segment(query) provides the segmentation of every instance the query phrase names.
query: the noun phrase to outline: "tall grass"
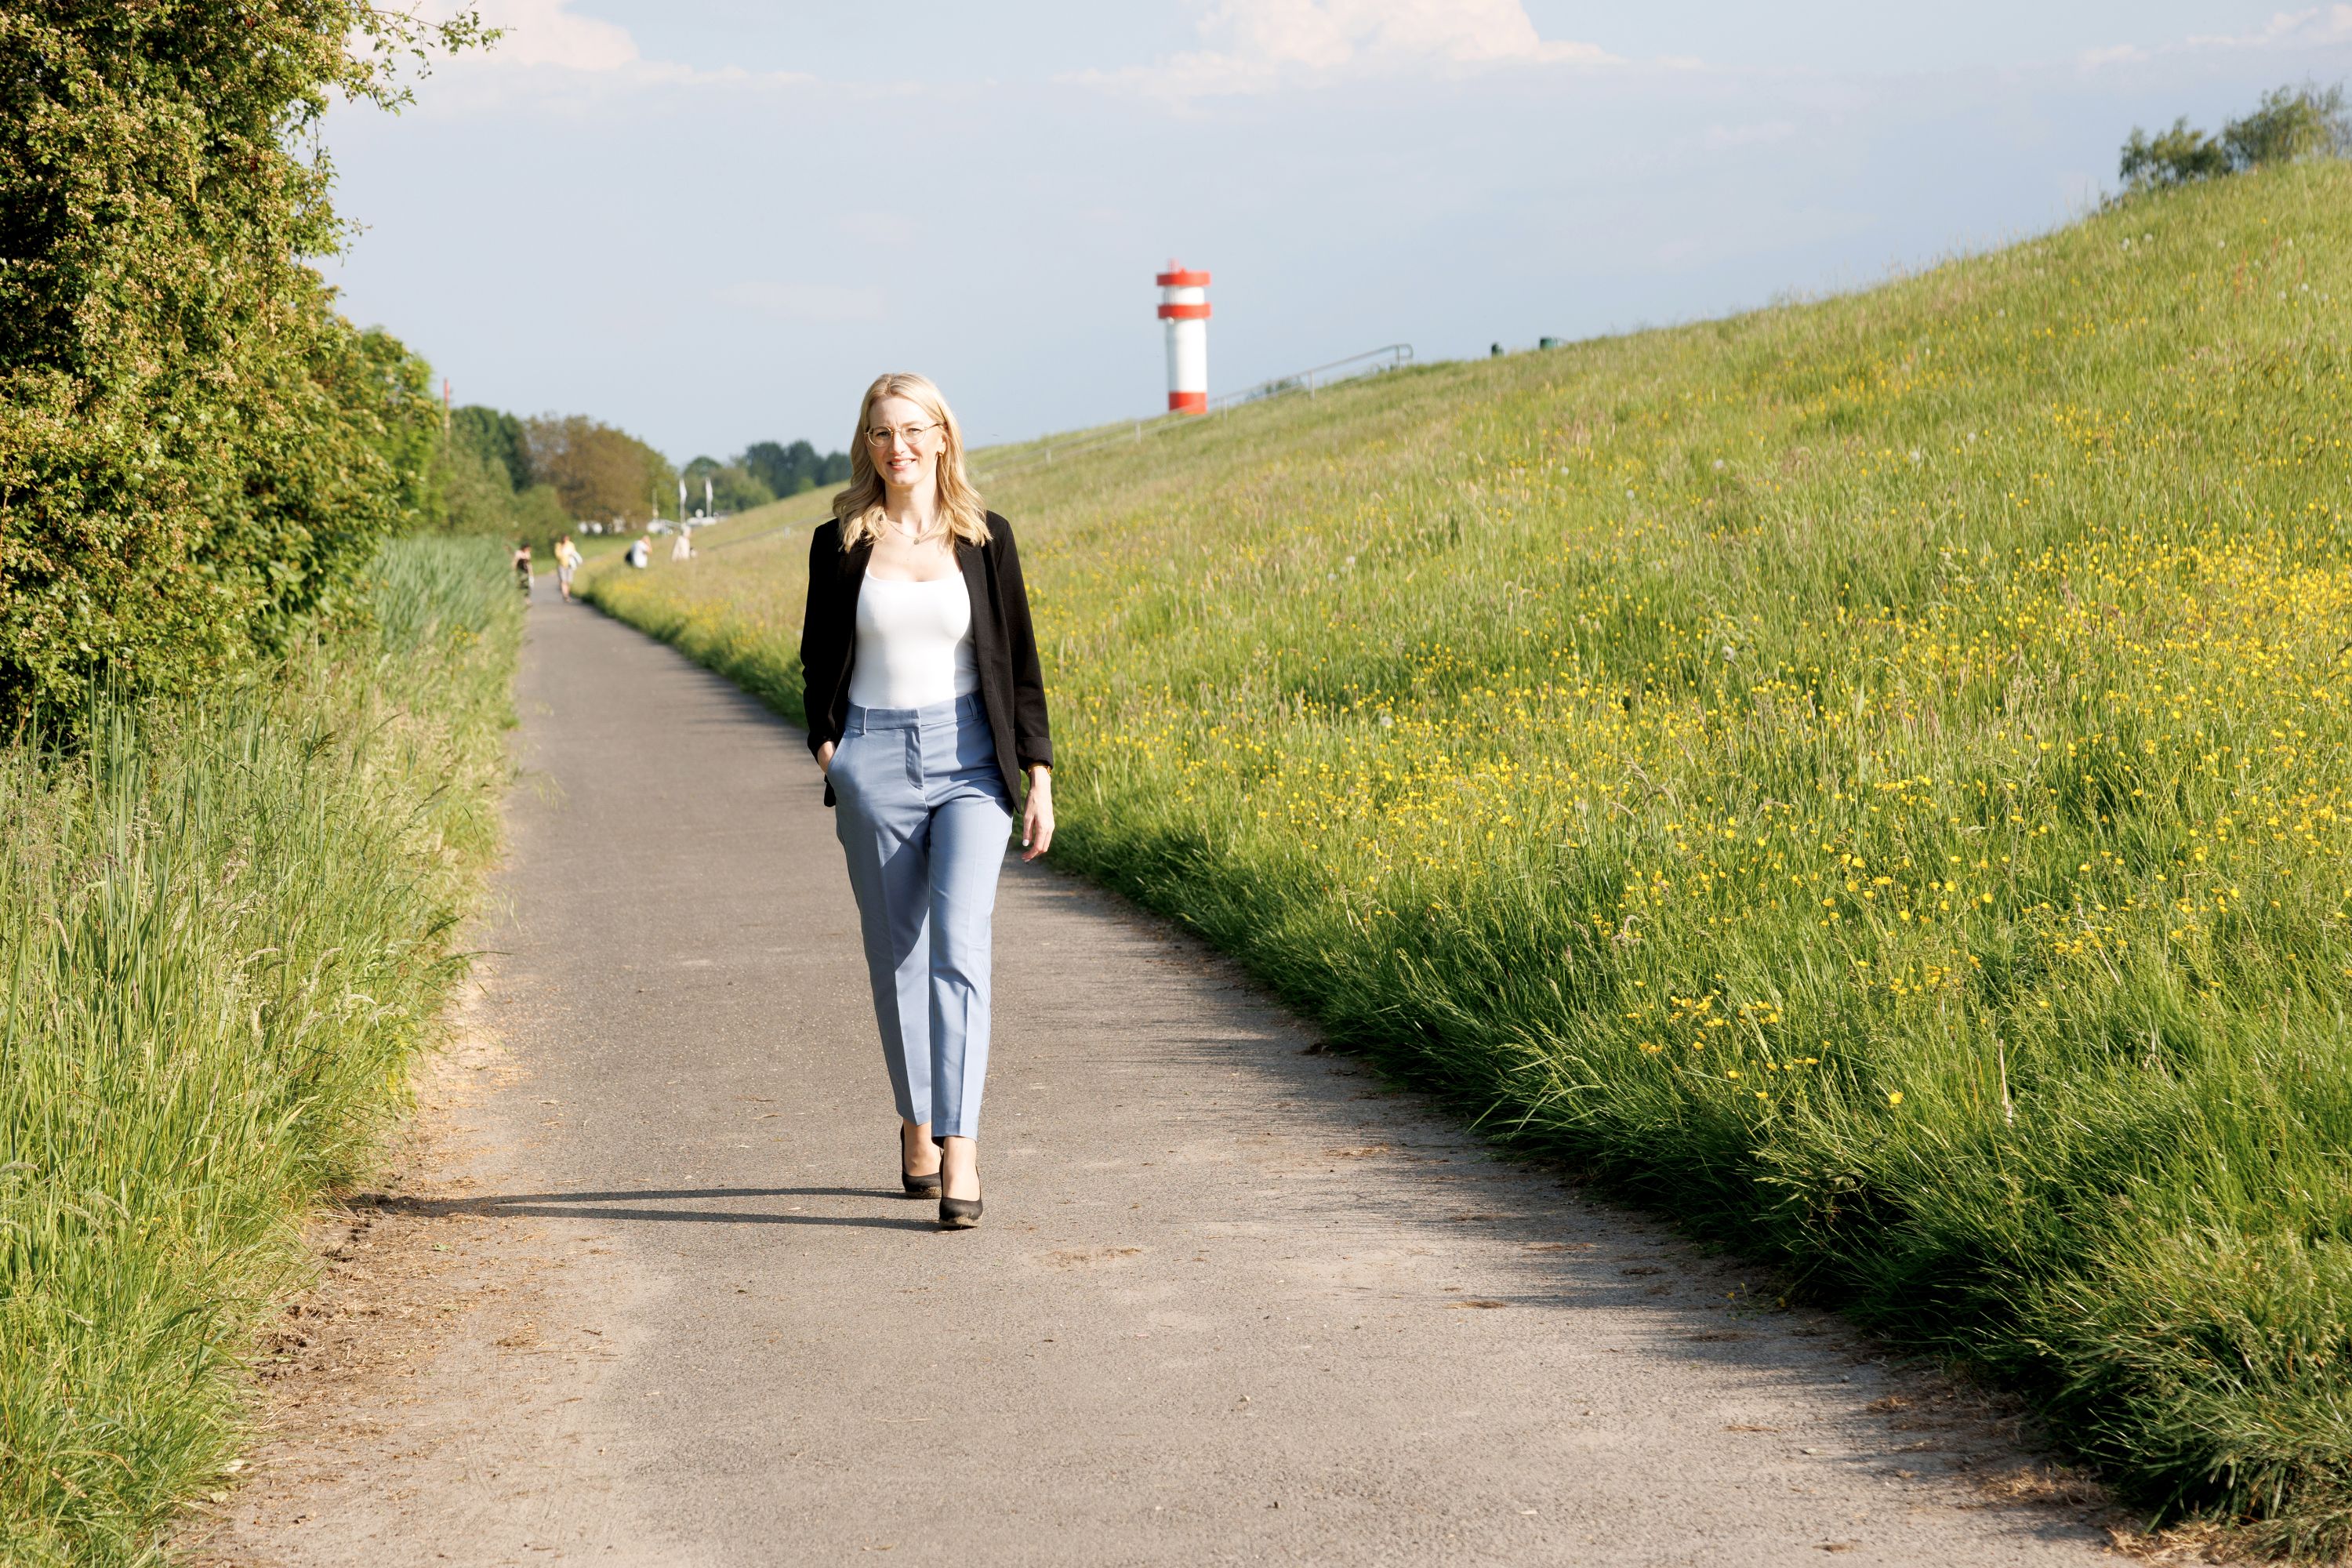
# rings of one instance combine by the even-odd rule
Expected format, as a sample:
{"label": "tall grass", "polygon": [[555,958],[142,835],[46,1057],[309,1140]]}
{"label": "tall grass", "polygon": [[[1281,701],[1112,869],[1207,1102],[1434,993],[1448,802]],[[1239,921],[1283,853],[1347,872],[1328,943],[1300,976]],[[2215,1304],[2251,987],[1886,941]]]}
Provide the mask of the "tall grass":
{"label": "tall grass", "polygon": [[85,749],[62,756],[28,742],[0,755],[0,1561],[24,1564],[145,1563],[173,1503],[213,1482],[238,1444],[246,1385],[238,1372],[257,1316],[302,1266],[296,1224],[308,1199],[364,1170],[373,1137],[404,1100],[407,1069],[462,966],[450,945],[494,848],[520,611],[499,545],[488,541],[409,540],[387,547],[366,586],[370,620],[306,648],[264,678],[202,700],[142,706],[95,698]]}
{"label": "tall grass", "polygon": [[[1057,728],[1059,858],[1200,928],[1342,1037],[1453,1095],[1488,1128],[1563,1154],[1906,1343],[1966,1361],[2037,1398],[2060,1438],[2154,1511],[2235,1520],[2251,1544],[2320,1552],[2352,1544],[2352,168],[2322,162],[2132,201],[2059,233],[1849,297],[1508,359],[1418,368],[1017,477],[989,498],[1021,524]],[[741,671],[791,711],[804,538],[594,585],[600,603]]]}

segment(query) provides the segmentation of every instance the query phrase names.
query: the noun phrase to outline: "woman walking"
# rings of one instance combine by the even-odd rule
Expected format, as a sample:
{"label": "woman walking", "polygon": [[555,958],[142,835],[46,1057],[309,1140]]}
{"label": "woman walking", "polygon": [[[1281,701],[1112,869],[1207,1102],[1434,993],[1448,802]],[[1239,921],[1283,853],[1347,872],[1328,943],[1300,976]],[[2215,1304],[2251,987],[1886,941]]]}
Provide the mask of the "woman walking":
{"label": "woman walking", "polygon": [[975,1143],[989,1047],[992,906],[1017,801],[1026,861],[1047,852],[1054,830],[1046,700],[1011,525],[982,508],[963,470],[961,430],[938,389],[919,374],[887,374],[866,390],[852,452],[852,479],[812,542],[802,649],[809,743],[823,772],[856,900],[880,1035],[900,1121],[898,1152],[906,1194],[938,1197],[942,1226],[971,1227],[982,1213]]}
{"label": "woman walking", "polygon": [[553,547],[561,597],[567,603],[571,601],[572,581],[582,559],[582,555],[568,531],[559,537]]}

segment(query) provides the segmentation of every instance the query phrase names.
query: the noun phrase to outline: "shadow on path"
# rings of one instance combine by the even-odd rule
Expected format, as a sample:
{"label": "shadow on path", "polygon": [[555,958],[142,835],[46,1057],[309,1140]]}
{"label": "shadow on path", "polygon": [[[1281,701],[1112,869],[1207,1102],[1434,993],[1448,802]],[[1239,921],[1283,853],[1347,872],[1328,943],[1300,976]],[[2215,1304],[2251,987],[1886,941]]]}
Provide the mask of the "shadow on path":
{"label": "shadow on path", "polygon": [[421,1199],[392,1194],[356,1194],[352,1203],[425,1217],[468,1216],[488,1218],[537,1217],[730,1224],[798,1225],[928,1231],[938,1228],[933,1219],[909,1215],[904,1217],[604,1206],[618,1203],[658,1203],[673,1201],[835,1197],[887,1200],[918,1208],[917,1203],[890,1189],[833,1187],[723,1187],[499,1194],[457,1199]]}

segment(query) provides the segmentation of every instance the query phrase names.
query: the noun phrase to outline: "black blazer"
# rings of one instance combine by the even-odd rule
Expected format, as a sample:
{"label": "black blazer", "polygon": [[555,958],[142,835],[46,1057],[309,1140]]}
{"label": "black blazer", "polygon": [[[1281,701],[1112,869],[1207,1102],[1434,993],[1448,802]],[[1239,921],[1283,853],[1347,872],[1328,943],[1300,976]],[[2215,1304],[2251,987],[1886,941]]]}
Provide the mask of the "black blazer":
{"label": "black blazer", "polygon": [[[957,542],[954,547],[970,595],[980,687],[1007,795],[1017,807],[1024,796],[1019,784],[1029,765],[1053,762],[1046,704],[1030,614],[1012,529],[1002,515],[986,513],[990,539],[979,547]],[[801,656],[809,746],[814,755],[826,742],[839,742],[845,726],[856,641],[856,609],[871,553],[870,541],[845,552],[841,546],[841,523],[836,518],[819,525],[812,540]],[[834,806],[836,798],[828,780],[824,804]]]}

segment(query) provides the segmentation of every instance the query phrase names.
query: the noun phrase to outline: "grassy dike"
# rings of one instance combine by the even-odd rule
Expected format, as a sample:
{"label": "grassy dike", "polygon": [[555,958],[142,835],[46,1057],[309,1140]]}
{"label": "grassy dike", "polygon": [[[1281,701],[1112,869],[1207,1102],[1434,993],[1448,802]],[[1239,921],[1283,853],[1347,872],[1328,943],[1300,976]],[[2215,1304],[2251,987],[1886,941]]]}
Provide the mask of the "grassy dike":
{"label": "grassy dike", "polygon": [[418,539],[388,546],[365,584],[373,623],[326,640],[233,689],[175,704],[98,707],[88,749],[68,758],[18,744],[0,759],[0,1563],[93,1565],[150,1562],[174,1504],[215,1484],[240,1444],[249,1386],[240,1373],[257,1319],[305,1269],[298,1221],[317,1194],[361,1175],[465,963],[450,947],[495,851],[520,609],[497,542]]}
{"label": "grassy dike", "polygon": [[[1055,703],[1060,860],[1201,930],[1337,1035],[1450,1097],[1489,1131],[1562,1156],[1907,1345],[1959,1361],[2033,1397],[2057,1436],[2153,1514],[2230,1521],[2246,1546],[2328,1552],[2352,1538],[2352,166],[2296,165],[2133,201],[2053,234],[1843,298],[1499,360],[1427,365],[1010,476],[988,499],[1019,523]],[[795,711],[805,529],[641,574],[600,569],[591,596]]]}

